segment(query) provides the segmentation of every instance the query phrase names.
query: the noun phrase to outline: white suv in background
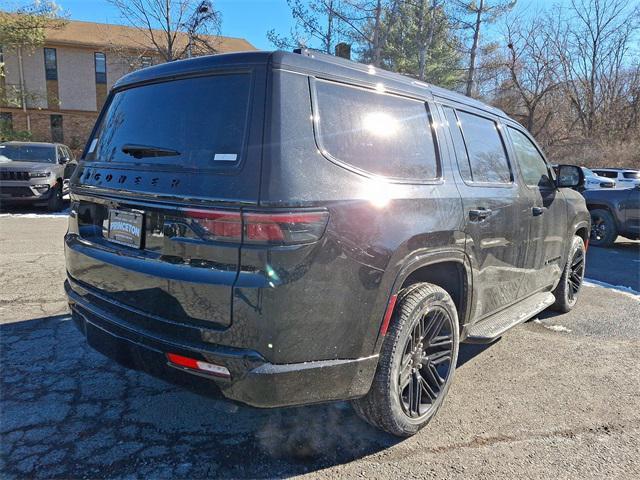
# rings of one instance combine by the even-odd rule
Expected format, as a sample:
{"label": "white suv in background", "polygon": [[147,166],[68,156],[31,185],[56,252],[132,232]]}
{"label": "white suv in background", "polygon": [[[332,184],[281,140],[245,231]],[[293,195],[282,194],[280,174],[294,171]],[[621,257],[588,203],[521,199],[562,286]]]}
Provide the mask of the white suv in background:
{"label": "white suv in background", "polygon": [[616,188],[631,188],[640,185],[640,171],[637,170],[627,169],[603,168],[601,169],[594,169],[593,172],[602,177],[605,177],[614,180],[616,183]]}
{"label": "white suv in background", "polygon": [[606,189],[615,188],[616,184],[615,180],[600,176],[593,171],[585,167],[580,167],[583,172],[585,177],[584,188],[588,190],[601,189]]}

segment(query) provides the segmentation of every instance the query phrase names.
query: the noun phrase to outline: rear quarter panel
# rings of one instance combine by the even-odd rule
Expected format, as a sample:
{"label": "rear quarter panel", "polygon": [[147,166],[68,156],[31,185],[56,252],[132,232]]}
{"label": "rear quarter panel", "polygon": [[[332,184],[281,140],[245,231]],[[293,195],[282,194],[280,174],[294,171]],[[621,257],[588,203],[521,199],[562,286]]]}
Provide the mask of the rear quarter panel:
{"label": "rear quarter panel", "polygon": [[[436,181],[430,184],[411,185],[387,182],[357,174],[326,159],[317,148],[314,138],[308,78],[303,75],[276,70],[273,74],[273,101],[272,115],[267,124],[267,147],[263,164],[260,203],[262,207],[291,207],[320,206],[329,209],[330,217],[324,238],[320,243],[285,251],[281,248],[263,249],[242,249],[240,273],[234,295],[234,324],[260,325],[257,342],[266,346],[269,360],[276,363],[360,357],[373,354],[384,311],[398,274],[410,258],[433,251],[464,251],[464,235],[462,231],[462,205],[455,185],[450,181]],[[445,160],[442,175],[450,180],[449,164]]]}

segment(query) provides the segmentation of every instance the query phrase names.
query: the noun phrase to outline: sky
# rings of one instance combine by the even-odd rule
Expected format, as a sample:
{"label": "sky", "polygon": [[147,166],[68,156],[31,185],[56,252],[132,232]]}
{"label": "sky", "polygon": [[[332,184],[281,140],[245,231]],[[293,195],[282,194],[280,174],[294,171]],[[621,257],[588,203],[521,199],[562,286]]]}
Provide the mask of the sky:
{"label": "sky", "polygon": [[[290,12],[285,0],[215,0],[214,5],[222,14],[222,26],[221,35],[244,38],[257,48],[268,50],[274,48],[266,38],[266,32],[272,28],[282,34],[288,33],[293,23]],[[118,10],[105,0],[57,0],[56,3],[62,7],[68,14],[70,19],[103,23],[126,24],[121,17]]]}
{"label": "sky", "polygon": [[[221,35],[244,38],[259,49],[272,50],[273,46],[266,38],[267,31],[274,28],[280,35],[287,35],[294,23],[292,16],[285,0],[214,0],[214,5],[222,14],[222,26]],[[79,20],[103,23],[126,24],[120,15],[119,11],[106,0],[58,0],[55,2],[64,9],[72,20]],[[549,6],[553,0],[519,0],[516,8],[530,12],[534,12],[538,8]]]}

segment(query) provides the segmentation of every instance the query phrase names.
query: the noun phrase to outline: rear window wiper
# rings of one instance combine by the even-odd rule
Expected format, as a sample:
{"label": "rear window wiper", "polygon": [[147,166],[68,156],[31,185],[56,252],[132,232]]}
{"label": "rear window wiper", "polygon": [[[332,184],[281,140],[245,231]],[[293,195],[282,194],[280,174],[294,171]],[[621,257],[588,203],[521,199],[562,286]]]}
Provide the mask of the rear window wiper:
{"label": "rear window wiper", "polygon": [[130,155],[137,159],[145,157],[156,157],[175,156],[179,156],[181,153],[175,150],[166,148],[153,146],[132,144],[127,144],[122,146],[121,151],[126,154]]}

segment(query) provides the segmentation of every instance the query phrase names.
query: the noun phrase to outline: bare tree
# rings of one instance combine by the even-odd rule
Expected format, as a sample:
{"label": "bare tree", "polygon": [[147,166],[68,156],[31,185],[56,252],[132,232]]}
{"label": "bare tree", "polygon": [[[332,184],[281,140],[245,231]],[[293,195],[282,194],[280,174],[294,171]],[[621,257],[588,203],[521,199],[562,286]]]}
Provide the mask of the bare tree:
{"label": "bare tree", "polygon": [[418,78],[424,81],[426,74],[428,52],[432,46],[435,32],[437,28],[437,24],[439,19],[438,12],[442,7],[440,0],[417,0],[417,11],[418,23],[417,28],[418,56]]}
{"label": "bare tree", "polygon": [[161,58],[168,62],[195,54],[216,53],[216,37],[219,32],[221,24],[221,13],[215,10],[211,0],[107,0],[119,10],[123,18],[135,29],[141,34],[141,39],[131,38],[130,40],[138,44],[141,49],[153,48]]}
{"label": "bare tree", "polygon": [[623,73],[628,65],[628,59],[633,40],[637,38],[640,16],[640,6],[629,8],[629,2],[622,0],[573,0],[565,11],[558,6],[547,19],[554,29],[551,39],[555,54],[559,58],[561,67],[559,74],[565,92],[572,104],[586,138],[593,137],[600,123],[604,121],[604,113],[619,95]]}
{"label": "bare tree", "polygon": [[341,8],[334,11],[335,16],[343,22],[350,35],[356,43],[364,45],[363,60],[370,62],[373,66],[381,66],[382,54],[387,41],[389,32],[399,20],[402,0],[343,0]]}
{"label": "bare tree", "polygon": [[544,16],[534,14],[531,20],[525,21],[517,17],[508,22],[505,27],[504,38],[507,48],[505,64],[509,74],[509,81],[501,88],[511,88],[515,93],[525,113],[513,112],[519,117],[526,128],[535,135],[540,134],[546,127],[554,113],[554,109],[548,109],[542,118],[538,118],[538,109],[549,96],[551,92],[559,86],[556,71],[560,67],[558,59],[553,53]]}
{"label": "bare tree", "polygon": [[290,32],[289,36],[281,36],[273,29],[267,32],[267,37],[277,48],[286,49],[301,47],[312,47],[317,43],[320,50],[331,54],[342,35],[340,21],[337,17],[335,12],[341,10],[340,0],[318,0],[307,2],[300,0],[287,0],[292,16],[295,21],[295,26]]}
{"label": "bare tree", "polygon": [[471,44],[469,50],[469,63],[465,90],[466,96],[471,96],[474,92],[477,63],[477,59],[480,48],[481,34],[485,24],[493,23],[502,15],[513,8],[516,4],[516,0],[475,0],[469,1],[465,0],[461,1],[457,0],[454,4],[456,5],[459,16],[458,20],[462,28],[471,32]]}
{"label": "bare tree", "polygon": [[[9,13],[0,11],[0,46],[6,51],[11,50],[15,52],[18,60],[19,85],[6,85],[5,80],[5,64],[0,61],[0,104],[15,107],[21,107],[26,118],[27,136],[31,131],[31,118],[27,108],[29,102],[36,102],[42,98],[41,94],[28,91],[24,74],[23,57],[26,52],[44,44],[47,32],[65,27],[66,20],[60,7],[54,1],[34,1],[13,10]],[[10,132],[2,132],[0,136],[4,139],[10,138]],[[58,99],[51,99],[52,102]]]}

